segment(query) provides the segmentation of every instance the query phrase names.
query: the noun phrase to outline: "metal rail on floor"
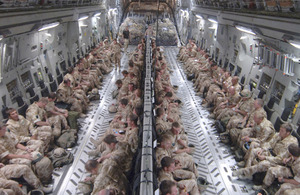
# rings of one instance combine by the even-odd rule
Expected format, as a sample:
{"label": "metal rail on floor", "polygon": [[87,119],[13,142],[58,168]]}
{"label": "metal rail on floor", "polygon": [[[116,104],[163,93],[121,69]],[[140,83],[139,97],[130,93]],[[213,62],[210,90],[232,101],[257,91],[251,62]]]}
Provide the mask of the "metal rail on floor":
{"label": "metal rail on floor", "polygon": [[142,151],[141,164],[140,187],[140,195],[153,195],[153,153],[152,155],[153,150],[152,123],[152,97],[155,93],[152,93],[152,84],[153,80],[151,76],[152,70],[152,51],[149,36],[146,41],[146,60],[144,88],[144,106],[143,127],[143,131],[142,138],[143,136]]}

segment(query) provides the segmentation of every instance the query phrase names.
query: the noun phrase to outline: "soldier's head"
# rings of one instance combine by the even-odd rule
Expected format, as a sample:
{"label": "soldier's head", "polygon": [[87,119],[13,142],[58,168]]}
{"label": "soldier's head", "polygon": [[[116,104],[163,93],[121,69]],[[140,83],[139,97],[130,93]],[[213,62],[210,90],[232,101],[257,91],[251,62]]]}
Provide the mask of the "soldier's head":
{"label": "soldier's head", "polygon": [[119,90],[122,86],[122,80],[118,79],[120,80],[117,80],[115,83],[117,86]]}
{"label": "soldier's head", "polygon": [[137,127],[138,123],[138,116],[134,114],[132,114],[128,117],[127,122],[129,127]]}
{"label": "soldier's head", "polygon": [[128,90],[132,92],[133,90],[134,92],[134,84],[133,83],[129,83],[128,86]]}
{"label": "soldier's head", "polygon": [[283,123],[280,127],[279,134],[279,136],[283,139],[289,136],[291,133],[293,129],[291,125],[292,124],[286,123],[284,125]]}
{"label": "soldier's head", "polygon": [[244,89],[240,92],[240,96],[245,100],[251,98],[252,95],[250,90],[246,89]]}
{"label": "soldier's head", "polygon": [[169,172],[173,172],[175,169],[175,160],[170,157],[166,156],[167,157],[162,158],[161,162],[161,166],[164,171]]}
{"label": "soldier's head", "polygon": [[74,70],[74,68],[73,67],[69,67],[67,70],[69,74],[72,74]]}
{"label": "soldier's head", "polygon": [[112,150],[114,150],[116,145],[118,142],[115,135],[111,134],[107,135],[103,140],[104,142],[108,147],[109,148]]}
{"label": "soldier's head", "polygon": [[259,98],[255,100],[254,103],[254,107],[256,110],[262,108],[264,104],[264,101],[261,99]]}
{"label": "soldier's head", "polygon": [[143,110],[142,105],[136,105],[133,110],[133,113],[138,116],[140,116],[143,112]]}
{"label": "soldier's head", "polygon": [[164,114],[165,113],[163,108],[158,108],[157,107],[156,112],[157,117],[162,117]]}
{"label": "soldier's head", "polygon": [[7,116],[8,114],[9,119],[11,119],[15,121],[18,121],[19,119],[17,110],[13,108],[8,108],[6,111]]}
{"label": "soldier's head", "polygon": [[132,71],[131,73],[130,71],[129,76],[131,79],[135,77],[135,75]]}
{"label": "soldier's head", "polygon": [[71,83],[69,79],[64,79],[63,83],[65,84],[63,85],[70,86]]}
{"label": "soldier's head", "polygon": [[4,123],[0,121],[0,137],[3,137],[5,135],[6,131],[6,126],[8,126]]}
{"label": "soldier's head", "polygon": [[179,123],[177,122],[173,122],[172,125],[172,129],[170,130],[174,133],[172,134],[178,135],[181,131],[181,127]]}
{"label": "soldier's head", "polygon": [[294,157],[298,158],[300,155],[300,149],[298,145],[299,144],[294,143],[292,145],[291,143],[288,147],[288,150],[290,154]]}
{"label": "soldier's head", "polygon": [[128,64],[130,68],[133,68],[134,66],[134,62],[131,60],[130,59]]}
{"label": "soldier's head", "polygon": [[50,102],[54,102],[56,99],[57,98],[56,93],[52,92],[48,95],[48,101]]}
{"label": "soldier's head", "polygon": [[120,105],[123,109],[124,108],[126,107],[128,103],[128,99],[127,99],[124,98],[120,100]]}
{"label": "soldier's head", "polygon": [[238,76],[234,76],[231,81],[232,83],[232,85],[236,85],[238,83],[239,77]]}
{"label": "soldier's head", "polygon": [[231,76],[231,73],[227,71],[225,73],[225,77],[228,78]]}
{"label": "soldier's head", "polygon": [[158,140],[160,144],[160,147],[166,149],[170,149],[172,147],[172,143],[170,135],[166,134],[162,134],[164,135],[160,136]]}
{"label": "soldier's head", "polygon": [[140,98],[142,97],[142,93],[141,89],[136,89],[135,91],[135,95]]}
{"label": "soldier's head", "polygon": [[125,70],[124,70],[121,72],[124,77],[127,77],[128,76],[128,72]]}
{"label": "soldier's head", "polygon": [[171,98],[173,95],[173,93],[171,92],[167,92],[165,96],[167,98]]}
{"label": "soldier's head", "polygon": [[44,97],[42,97],[37,103],[37,105],[41,108],[45,108],[45,107],[48,103],[48,98]]}
{"label": "soldier's head", "polygon": [[178,190],[175,182],[174,182],[170,180],[163,180],[160,185],[160,189],[161,195],[176,195],[178,194]]}
{"label": "soldier's head", "polygon": [[98,169],[99,163],[98,164],[97,160],[89,160],[85,163],[85,167],[86,171],[94,175],[96,175],[98,173]]}
{"label": "soldier's head", "polygon": [[254,117],[254,122],[258,125],[263,121],[265,117],[264,113],[259,112],[255,114]]}

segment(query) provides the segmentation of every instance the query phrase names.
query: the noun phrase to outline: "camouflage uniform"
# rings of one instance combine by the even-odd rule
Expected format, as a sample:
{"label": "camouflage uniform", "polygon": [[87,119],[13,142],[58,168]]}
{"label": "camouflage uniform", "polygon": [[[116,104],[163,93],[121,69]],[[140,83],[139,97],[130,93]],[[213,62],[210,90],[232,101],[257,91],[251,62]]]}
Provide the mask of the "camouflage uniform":
{"label": "camouflage uniform", "polygon": [[[257,156],[257,152],[258,152],[263,149],[264,150],[263,155],[266,156],[266,159],[274,164],[281,164],[283,159],[288,157],[288,151],[287,149],[289,145],[293,143],[297,143],[297,139],[294,136],[290,135],[284,139],[282,140],[278,133],[276,133],[272,138],[271,140],[267,142],[263,142],[260,147],[254,148],[250,148],[247,152],[247,158],[246,167],[250,167],[253,163]],[[272,155],[269,150],[271,149],[276,156],[272,156]]]}
{"label": "camouflage uniform", "polygon": [[[14,164],[10,164],[12,165],[5,165],[4,167],[0,168],[0,176],[1,178],[10,179],[20,178],[23,177],[26,182],[35,189],[40,187],[41,185],[41,183],[34,173],[28,166],[24,165]],[[1,181],[0,183],[2,183]]]}
{"label": "camouflage uniform", "polygon": [[[47,149],[49,147],[50,143],[53,139],[53,135],[52,128],[49,126],[37,126],[36,123],[44,120],[44,117],[46,113],[44,109],[40,108],[36,103],[32,103],[28,108],[26,112],[26,117],[36,128],[32,129],[35,131],[31,132],[32,135],[38,135],[38,139],[41,139],[45,144],[45,148]],[[50,135],[51,133],[51,137]]]}
{"label": "camouflage uniform", "polygon": [[73,111],[75,111],[81,113],[83,112],[83,108],[80,101],[77,99],[75,97],[71,88],[67,86],[63,83],[61,83],[58,88],[57,93],[58,94],[57,99],[58,102],[63,102],[68,104],[72,104],[71,108],[69,108]]}
{"label": "camouflage uniform", "polygon": [[176,176],[172,174],[174,173],[166,172],[163,170],[162,169],[159,173],[158,178],[159,183],[160,183],[165,180],[170,180],[181,185],[184,185],[186,188],[187,192],[189,192],[194,195],[200,195],[197,184],[195,179],[184,179],[177,182],[174,178]]}
{"label": "camouflage uniform", "polygon": [[24,155],[28,153],[27,152],[23,150],[17,149],[16,146],[19,142],[15,135],[8,132],[7,131],[3,137],[0,137],[0,162],[4,163],[8,161],[11,164],[23,164],[28,166],[31,167],[31,160],[29,160],[25,158],[15,158],[7,160],[6,159],[5,157],[10,154]]}
{"label": "camouflage uniform", "polygon": [[116,69],[118,65],[119,69],[121,65],[121,63],[120,65],[121,57],[121,47],[118,42],[117,44],[116,42],[116,45],[113,41],[110,46],[113,53],[112,60],[113,62],[114,60],[115,66]]}
{"label": "camouflage uniform", "polygon": [[157,118],[156,121],[156,130],[158,135],[160,135],[164,133],[165,133],[170,130],[172,125],[171,122],[168,122],[161,118]]}
{"label": "camouflage uniform", "polygon": [[[254,108],[254,100],[253,98],[249,98],[248,100],[240,102],[237,106],[238,109],[247,113],[247,114],[252,112]],[[243,121],[244,117],[248,118],[246,114],[246,117],[239,113],[238,113],[232,117],[231,118],[228,123],[226,127],[228,129],[234,128],[237,127],[240,122]]]}
{"label": "camouflage uniform", "polygon": [[[130,170],[131,165],[131,161],[126,160],[132,155],[128,145],[128,144],[119,142],[114,150],[108,153],[112,153],[110,158],[103,161],[99,169],[98,173],[99,173],[96,178],[94,184],[94,188],[92,194],[93,195],[110,185],[114,186],[121,190],[121,191],[126,192],[126,187],[128,183],[127,179],[124,173],[125,173]],[[105,153],[101,154],[104,155]]]}
{"label": "camouflage uniform", "polygon": [[[186,169],[190,171],[197,177],[199,176],[197,168],[195,164],[192,156],[185,154],[181,155],[181,154],[178,155],[174,153],[173,154],[171,150],[167,150],[163,148],[159,147],[157,147],[156,150],[156,161],[158,168],[161,164],[161,161],[163,157],[167,156],[173,158],[174,160],[178,160],[182,166],[182,168]],[[176,169],[175,172],[177,171]]]}
{"label": "camouflage uniform", "polygon": [[291,170],[289,167],[283,166],[278,165],[274,167],[270,167],[268,170],[263,182],[266,186],[270,186],[276,178],[280,177],[289,178],[287,177],[292,177],[293,175],[291,171],[292,170],[294,174],[294,179],[298,182],[300,182],[300,158],[298,158],[298,159],[288,163],[291,167]]}
{"label": "camouflage uniform", "polygon": [[16,182],[16,181],[4,179],[1,175],[0,178],[0,194],[3,195],[26,195],[26,193],[22,191],[23,190],[19,187],[19,183]]}
{"label": "camouflage uniform", "polygon": [[255,126],[254,117],[255,115],[262,112],[266,119],[267,116],[265,111],[264,108],[260,108],[257,110],[253,110],[255,111],[251,112],[246,126],[248,126],[247,128],[243,128],[237,140],[237,146],[240,148],[242,148],[245,143],[241,138],[246,136],[253,137],[254,135],[254,129],[251,127]]}
{"label": "camouflage uniform", "polygon": [[54,110],[55,108],[55,103],[49,101],[45,108],[48,118],[48,122],[49,122],[52,127],[53,125],[53,134],[55,138],[59,137],[61,135],[62,127],[68,127],[68,124],[66,119],[65,116],[61,115],[52,115],[50,111]]}
{"label": "camouflage uniform", "polygon": [[[23,144],[23,143],[26,144],[27,147],[31,149],[36,150],[43,154],[44,152],[44,142],[41,140],[32,140],[29,135],[29,132],[34,132],[38,133],[34,128],[31,122],[23,117],[22,115],[18,115],[19,119],[20,120],[16,121],[12,119],[9,119],[6,124],[8,125],[7,128],[10,131],[18,138],[19,142]],[[51,133],[48,133],[48,139],[51,138]],[[47,134],[45,131],[44,134]]]}
{"label": "camouflage uniform", "polygon": [[297,185],[289,183],[283,183],[280,188],[275,194],[276,195],[296,195],[300,194],[300,185]]}

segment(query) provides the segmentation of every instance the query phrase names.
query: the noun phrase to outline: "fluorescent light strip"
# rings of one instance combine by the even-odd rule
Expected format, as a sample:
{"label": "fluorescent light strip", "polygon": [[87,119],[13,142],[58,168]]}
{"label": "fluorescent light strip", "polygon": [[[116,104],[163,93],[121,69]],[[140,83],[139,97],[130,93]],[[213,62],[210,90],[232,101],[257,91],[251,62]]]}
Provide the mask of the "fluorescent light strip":
{"label": "fluorescent light strip", "polygon": [[203,17],[199,15],[197,15],[195,16],[199,19],[203,19]]}
{"label": "fluorescent light strip", "polygon": [[237,29],[241,31],[249,34],[256,35],[252,30],[253,29],[246,28],[242,26],[236,26],[236,30]]}
{"label": "fluorescent light strip", "polygon": [[96,17],[97,17],[101,15],[101,13],[97,13],[93,16]]}
{"label": "fluorescent light strip", "polygon": [[289,44],[297,48],[298,49],[300,49],[300,42],[292,41],[294,40],[289,40],[289,42],[288,40]]}
{"label": "fluorescent light strip", "polygon": [[218,24],[218,22],[216,20],[212,19],[209,18],[208,21],[210,21],[210,22]]}
{"label": "fluorescent light strip", "polygon": [[81,21],[86,19],[90,16],[84,16],[80,18],[79,17],[78,21]]}
{"label": "fluorescent light strip", "polygon": [[42,26],[42,27],[37,30],[40,31],[41,31],[56,27],[57,26],[61,23],[57,22],[54,22],[54,23],[47,24]]}
{"label": "fluorescent light strip", "polygon": [[0,35],[0,42],[3,38],[3,35]]}

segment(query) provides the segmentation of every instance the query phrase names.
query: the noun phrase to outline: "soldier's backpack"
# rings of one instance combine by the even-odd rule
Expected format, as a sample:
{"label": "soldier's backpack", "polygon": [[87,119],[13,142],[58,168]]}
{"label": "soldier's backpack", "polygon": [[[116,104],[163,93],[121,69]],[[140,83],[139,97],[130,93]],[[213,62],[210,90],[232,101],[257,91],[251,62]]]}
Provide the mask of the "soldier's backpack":
{"label": "soldier's backpack", "polygon": [[68,118],[67,118],[69,125],[71,129],[78,129],[77,119],[79,118],[80,113],[78,112],[73,111],[69,111],[68,114]]}
{"label": "soldier's backpack", "polygon": [[61,167],[68,164],[72,163],[74,159],[74,157],[72,153],[65,150],[66,149],[61,148],[57,148],[53,150],[52,150],[49,157],[52,161],[53,166],[54,168],[59,167]]}
{"label": "soldier's backpack", "polygon": [[76,145],[77,137],[77,131],[74,129],[70,129],[68,130],[64,130],[62,131],[62,135],[57,139],[56,143],[59,147],[66,148],[70,148]]}

